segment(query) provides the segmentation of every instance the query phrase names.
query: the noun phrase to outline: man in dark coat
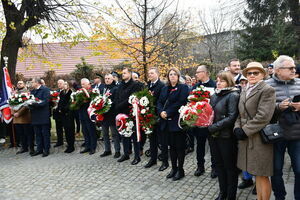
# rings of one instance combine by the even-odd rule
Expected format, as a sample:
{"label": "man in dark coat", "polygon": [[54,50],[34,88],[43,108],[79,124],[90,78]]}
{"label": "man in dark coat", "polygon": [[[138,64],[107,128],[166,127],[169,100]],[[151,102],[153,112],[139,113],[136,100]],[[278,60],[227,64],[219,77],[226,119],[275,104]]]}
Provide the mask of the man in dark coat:
{"label": "man in dark coat", "polygon": [[101,74],[97,74],[96,72],[96,75],[94,79],[94,84],[92,86],[93,89],[98,89],[100,91],[104,89],[105,84],[102,83],[101,79],[103,79],[103,76]]}
{"label": "man in dark coat", "polygon": [[63,152],[67,153],[71,153],[75,150],[74,146],[75,138],[75,132],[74,113],[69,109],[70,105],[70,98],[72,91],[69,87],[69,83],[65,82],[63,84],[63,89],[64,90],[60,91],[60,96],[59,94],[60,99],[58,103],[57,110],[58,113],[62,122],[62,128],[64,128],[67,145],[67,149]]}
{"label": "man in dark coat", "polygon": [[[114,100],[115,102],[115,108],[116,114],[122,113],[128,115],[129,115],[130,111],[130,105],[128,101],[130,96],[131,95],[136,92],[141,90],[140,85],[135,81],[131,79],[132,71],[128,68],[124,68],[122,72],[122,81],[118,87]],[[129,148],[131,140],[132,139],[133,140],[135,157],[131,164],[134,165],[138,164],[140,161],[140,146],[138,141],[137,143],[137,139],[135,131],[131,137],[122,137],[124,151],[124,155],[118,160],[118,162],[122,162],[129,159]]]}
{"label": "man in dark coat", "polygon": [[[104,157],[112,154],[111,147],[111,145],[109,135],[109,130],[110,128],[112,134],[115,152],[114,158],[119,158],[120,156],[120,140],[121,138],[116,127],[115,117],[116,117],[114,109],[115,108],[115,104],[113,101],[111,107],[109,111],[102,116],[104,116],[104,120],[102,122],[102,127],[104,143],[105,150],[100,156],[100,157]],[[113,100],[116,94],[117,87],[114,80],[112,75],[110,74],[106,74],[105,77],[105,86],[103,90],[99,92],[102,94],[108,93],[112,94],[108,97]]]}
{"label": "man in dark coat", "polygon": [[[156,105],[157,100],[159,97],[161,90],[165,85],[160,81],[159,76],[159,72],[157,68],[150,68],[148,72],[148,75],[149,81],[147,84],[149,91],[151,91],[151,92],[155,98],[154,106],[155,105]],[[153,130],[153,132],[149,135],[150,147],[150,155],[151,157],[149,161],[145,166],[145,168],[149,168],[157,163],[158,145],[158,137],[162,135],[160,135],[159,127],[160,126],[156,125]],[[162,171],[168,167],[166,163],[168,162],[164,163],[163,164],[159,170]],[[167,142],[165,145],[167,146]]]}
{"label": "man in dark coat", "polygon": [[[81,122],[82,126],[82,131],[84,136],[85,142],[85,149],[80,152],[80,153],[84,153],[89,152],[90,155],[94,154],[96,149],[97,143],[96,129],[95,125],[91,120],[88,114],[87,110],[90,102],[87,102],[82,105],[79,110],[79,118]],[[83,78],[82,80],[81,78],[81,84],[82,88],[87,89],[85,90],[90,90],[91,88],[90,82],[87,78]]]}
{"label": "man in dark coat", "polygon": [[[56,145],[55,143],[54,147],[58,147],[63,145],[63,116],[61,112],[59,112],[58,107],[54,109],[53,110],[53,118],[55,121],[56,128],[57,140]],[[64,80],[60,79],[57,82],[58,90],[56,91],[60,93],[63,89],[64,85]],[[56,106],[58,105],[54,105],[52,106]]]}
{"label": "man in dark coat", "polygon": [[[205,155],[205,144],[209,133],[207,128],[193,128],[193,133],[197,141],[197,148],[196,152],[197,158],[197,168],[194,174],[196,176],[201,176],[205,171],[204,165],[205,161],[204,157]],[[216,86],[215,82],[214,81],[210,79],[208,69],[207,71],[207,66],[203,65],[202,65],[198,67],[196,71],[196,75],[198,82],[192,89],[195,89],[201,85],[202,85],[209,88],[215,88]],[[216,178],[216,172],[214,169],[214,162],[213,158],[211,159],[212,165],[212,171],[211,176],[212,178]]]}
{"label": "man in dark coat", "polygon": [[30,107],[31,114],[32,124],[36,138],[37,147],[37,151],[31,155],[33,156],[37,156],[35,155],[44,154],[41,156],[45,157],[49,155],[50,143],[50,120],[49,105],[50,91],[47,87],[42,85],[42,83],[41,79],[37,78],[36,78],[32,80],[34,89],[31,93],[36,98],[38,98],[40,102],[36,103],[33,103]]}

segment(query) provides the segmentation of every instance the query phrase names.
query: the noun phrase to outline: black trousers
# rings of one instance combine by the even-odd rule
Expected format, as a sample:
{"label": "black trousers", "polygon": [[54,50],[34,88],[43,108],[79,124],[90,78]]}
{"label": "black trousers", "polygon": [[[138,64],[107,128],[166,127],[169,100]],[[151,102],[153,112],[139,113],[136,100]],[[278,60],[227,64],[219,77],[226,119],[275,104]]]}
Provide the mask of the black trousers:
{"label": "black trousers", "polygon": [[185,157],[186,141],[186,133],[182,131],[177,131],[179,132],[168,132],[170,149],[170,155],[172,167],[174,169],[183,169],[184,161]]}
{"label": "black trousers", "polygon": [[227,199],[230,200],[234,200],[236,199],[236,195],[238,182],[238,173],[239,171],[236,165],[237,163],[237,142],[235,138],[211,138],[210,136],[210,141],[211,151],[215,159],[216,168],[218,175],[219,184],[220,192],[227,195]]}
{"label": "black trousers", "polygon": [[[197,143],[196,152],[197,160],[197,164],[199,168],[203,168],[204,170],[205,158],[204,160],[205,154],[206,141],[209,140],[208,137],[208,135],[209,133],[207,128],[196,128],[194,129],[193,130],[193,135],[195,136]],[[211,152],[211,167],[214,168],[215,168],[215,162],[213,154]]]}
{"label": "black trousers", "polygon": [[19,146],[21,142],[20,134],[16,131],[15,125],[11,122],[9,124],[5,124],[7,133],[9,134],[10,140],[11,145],[15,147]]}
{"label": "black trousers", "polygon": [[57,144],[63,144],[63,124],[65,120],[66,119],[64,119],[62,114],[57,114],[57,116],[55,120],[56,129],[57,139]]}
{"label": "black trousers", "polygon": [[74,116],[73,112],[70,112],[64,115],[63,116],[63,128],[65,132],[66,141],[68,146],[68,148],[74,148],[75,136],[75,129]]}
{"label": "black trousers", "polygon": [[152,133],[149,135],[150,151],[150,155],[151,159],[156,161],[157,160],[158,152],[158,135],[159,127],[157,126],[155,126]]}
{"label": "black trousers", "polygon": [[157,133],[158,143],[160,145],[161,149],[161,154],[162,162],[168,162],[168,150],[169,140],[168,131],[166,130],[164,131],[160,131]]}
{"label": "black trousers", "polygon": [[80,131],[80,123],[79,114],[78,110],[74,110],[76,111],[71,111],[75,119],[76,127],[76,133],[79,133]]}
{"label": "black trousers", "polygon": [[130,136],[132,137],[126,137],[122,136],[122,141],[123,145],[124,155],[129,156],[129,151],[130,151],[132,147],[129,145],[131,145],[131,141],[133,141],[134,153],[135,158],[140,158],[140,144],[141,143],[137,142],[137,137],[135,132]]}
{"label": "black trousers", "polygon": [[22,149],[24,150],[28,150],[28,146],[32,151],[34,148],[34,132],[32,126],[31,128],[31,124],[15,124],[15,129],[17,134],[20,135]]}

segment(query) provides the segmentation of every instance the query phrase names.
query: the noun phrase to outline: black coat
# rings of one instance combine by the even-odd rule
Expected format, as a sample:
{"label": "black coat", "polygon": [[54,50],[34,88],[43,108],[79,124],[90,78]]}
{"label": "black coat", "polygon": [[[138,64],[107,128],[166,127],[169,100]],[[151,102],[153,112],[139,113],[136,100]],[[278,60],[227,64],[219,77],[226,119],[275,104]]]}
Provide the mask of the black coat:
{"label": "black coat", "polygon": [[131,106],[128,101],[130,96],[130,95],[143,89],[140,84],[130,79],[126,84],[123,80],[119,85],[114,98],[115,106],[115,112],[116,114],[123,113],[129,115],[130,111],[130,106]]}
{"label": "black coat", "polygon": [[165,84],[158,79],[156,83],[151,87],[150,88],[151,83],[150,80],[147,84],[148,89],[149,89],[155,98],[154,99],[154,105],[156,105],[162,89],[165,85]]}
{"label": "black coat", "polygon": [[211,99],[210,103],[214,111],[214,121],[212,125],[208,127],[209,132],[212,133],[217,133],[216,135],[220,138],[231,138],[233,135],[233,127],[238,115],[238,114],[239,92],[240,91],[236,88],[232,89],[226,89],[217,94],[215,93],[211,98]]}
{"label": "black coat", "polygon": [[209,80],[209,81],[205,83],[203,83],[200,81],[193,86],[192,90],[197,88],[198,86],[202,85],[206,87],[208,87],[215,88],[216,86],[216,85],[215,81],[214,81],[210,79]]}
{"label": "black coat", "polygon": [[113,100],[115,97],[118,86],[117,86],[114,81],[111,85],[105,85],[105,86],[101,92],[102,95],[104,92],[108,92],[112,94],[111,95],[109,98],[112,100],[112,104],[111,107],[109,111],[103,115],[104,117],[104,121],[103,119],[102,125],[111,126],[115,125],[115,119],[116,115],[115,108],[115,104]]}
{"label": "black coat", "polygon": [[41,88],[32,90],[31,93],[33,95],[40,100],[41,100],[41,103],[37,103],[30,106],[30,107],[32,122],[33,125],[43,125],[48,124],[50,123],[50,119],[49,104],[50,92],[49,88],[48,88],[44,86],[40,86],[40,87]]}
{"label": "black coat", "polygon": [[169,132],[174,132],[179,131],[181,130],[178,125],[179,113],[178,111],[183,104],[184,106],[187,102],[187,98],[189,94],[189,89],[187,85],[183,84],[178,84],[174,87],[168,86],[164,86],[161,91],[159,98],[157,102],[157,115],[160,116],[161,111],[166,111],[168,120],[165,120],[160,117],[160,127],[161,131],[163,131],[167,128]]}
{"label": "black coat", "polygon": [[57,112],[63,115],[67,115],[70,111],[69,109],[70,105],[70,96],[72,92],[72,90],[68,90],[67,93],[64,89],[63,91],[61,91],[59,96],[60,98],[60,100],[59,100],[57,109],[55,110],[59,111]]}

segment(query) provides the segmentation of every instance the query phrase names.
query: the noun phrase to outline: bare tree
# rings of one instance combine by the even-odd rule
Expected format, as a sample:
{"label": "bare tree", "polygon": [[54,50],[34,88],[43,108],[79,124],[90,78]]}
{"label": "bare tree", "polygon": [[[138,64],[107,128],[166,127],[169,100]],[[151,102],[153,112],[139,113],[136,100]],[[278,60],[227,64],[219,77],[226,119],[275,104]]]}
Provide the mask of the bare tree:
{"label": "bare tree", "polygon": [[[73,27],[80,27],[80,21],[83,20],[86,15],[91,12],[91,3],[87,3],[83,0],[76,0],[72,1],[64,0],[18,0],[14,1],[10,0],[1,0],[6,23],[6,33],[2,42],[1,53],[1,67],[4,63],[3,58],[5,56],[9,57],[8,64],[9,72],[13,81],[15,75],[17,59],[19,48],[23,46],[22,38],[25,33],[34,27],[43,23],[51,30],[55,33],[67,29],[66,31],[70,31]],[[2,70],[0,70],[0,81],[2,81]]]}
{"label": "bare tree", "polygon": [[[142,66],[142,71],[144,75],[144,79],[147,80],[147,69],[149,64],[154,62],[158,57],[161,51],[176,41],[185,29],[185,26],[173,31],[171,36],[165,37],[168,32],[164,31],[172,26],[172,21],[176,18],[180,17],[177,11],[177,7],[178,1],[162,0],[158,1],[154,0],[131,0],[130,2],[126,2],[126,5],[129,5],[129,8],[122,4],[119,0],[115,0],[119,8],[122,11],[123,17],[121,21],[116,15],[114,20],[119,19],[119,26],[122,21],[125,27],[129,29],[130,35],[126,39],[121,37],[117,34],[108,26],[107,29],[112,38],[122,46],[123,46],[127,54],[140,66]],[[171,12],[168,10],[174,10]]]}
{"label": "bare tree", "polygon": [[199,11],[198,17],[199,16],[200,31],[204,36],[202,42],[205,46],[207,50],[207,53],[211,62],[220,62],[225,55],[226,51],[230,51],[232,48],[234,37],[234,33],[232,32],[237,22],[238,18],[236,15],[228,15],[226,9],[225,11],[222,7],[218,7],[220,8]]}

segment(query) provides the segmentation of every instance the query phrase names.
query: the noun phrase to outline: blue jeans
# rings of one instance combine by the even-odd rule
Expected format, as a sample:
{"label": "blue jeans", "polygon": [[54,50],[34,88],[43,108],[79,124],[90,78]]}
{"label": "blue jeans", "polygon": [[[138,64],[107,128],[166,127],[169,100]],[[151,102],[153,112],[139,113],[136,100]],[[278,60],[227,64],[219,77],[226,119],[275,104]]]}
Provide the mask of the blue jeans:
{"label": "blue jeans", "polygon": [[284,162],[284,158],[286,150],[287,149],[290,157],[293,170],[295,175],[294,192],[295,200],[300,200],[300,140],[295,140],[297,141],[281,141],[274,144],[274,174],[271,178],[272,186],[273,191],[276,198],[277,199],[281,200],[285,199],[286,193],[283,178],[282,179],[283,171],[282,173]]}

